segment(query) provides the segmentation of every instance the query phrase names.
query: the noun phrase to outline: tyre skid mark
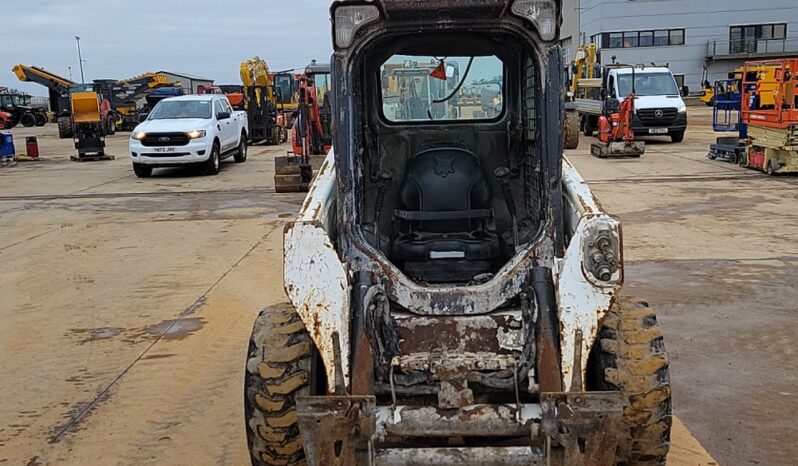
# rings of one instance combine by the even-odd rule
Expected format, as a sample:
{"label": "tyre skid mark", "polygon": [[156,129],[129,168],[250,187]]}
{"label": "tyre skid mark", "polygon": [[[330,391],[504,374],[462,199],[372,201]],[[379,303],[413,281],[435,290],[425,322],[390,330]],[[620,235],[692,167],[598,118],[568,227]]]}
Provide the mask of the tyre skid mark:
{"label": "tyre skid mark", "polygon": [[[154,348],[160,342],[174,333],[174,329],[183,319],[176,319],[162,329],[161,333],[118,375],[90,401],[83,403],[79,403],[70,416],[70,420],[60,427],[56,427],[55,431],[48,443],[53,444],[59,442],[65,434],[73,430],[99,405],[110,398],[112,388],[116,386],[126,374]],[[226,277],[245,259],[278,229],[279,225],[275,225],[244,254],[194,302],[206,299],[208,294],[214,290],[219,284]],[[183,310],[181,314],[187,311]]]}

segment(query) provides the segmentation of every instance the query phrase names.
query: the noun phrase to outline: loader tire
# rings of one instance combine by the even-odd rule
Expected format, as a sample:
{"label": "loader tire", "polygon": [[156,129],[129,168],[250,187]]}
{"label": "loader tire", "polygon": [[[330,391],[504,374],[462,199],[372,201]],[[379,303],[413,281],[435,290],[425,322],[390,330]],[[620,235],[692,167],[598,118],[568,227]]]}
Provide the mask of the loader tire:
{"label": "loader tire", "polygon": [[312,363],[312,342],[300,317],[289,303],[265,308],[256,319],[250,341],[245,380],[245,395],[244,400],[248,442],[252,466],[306,465],[302,439],[297,422],[296,397],[309,395]]}
{"label": "loader tire", "polygon": [[65,139],[73,137],[72,121],[70,117],[59,117],[57,121],[58,124],[59,136],[60,139]]}
{"label": "loader tire", "polygon": [[672,409],[669,373],[669,361],[655,313],[645,302],[622,298],[613,307],[601,325],[596,346],[591,357],[591,369],[595,371],[592,378],[598,390],[623,392],[628,403],[623,412],[623,419],[628,429],[619,443],[616,458],[616,466],[642,466],[665,465],[670,445],[670,434],[672,422]]}
{"label": "loader tire", "polygon": [[32,113],[26,113],[22,115],[20,119],[20,123],[23,127],[27,127],[27,128],[35,126],[36,120],[36,116]]}
{"label": "loader tire", "polygon": [[565,114],[564,139],[564,148],[568,150],[578,149],[579,144],[580,134],[580,127],[579,114],[574,111],[567,111]]}

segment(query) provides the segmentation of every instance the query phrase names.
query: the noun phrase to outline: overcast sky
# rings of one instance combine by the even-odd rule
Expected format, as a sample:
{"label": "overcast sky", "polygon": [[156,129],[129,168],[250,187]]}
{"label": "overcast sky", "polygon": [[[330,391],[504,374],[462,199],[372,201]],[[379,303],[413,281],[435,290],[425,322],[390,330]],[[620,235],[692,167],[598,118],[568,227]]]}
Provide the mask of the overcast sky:
{"label": "overcast sky", "polygon": [[255,55],[265,59],[273,70],[305,67],[313,58],[327,63],[332,52],[328,0],[0,0],[2,23],[0,32],[0,86],[14,87],[34,95],[48,95],[44,86],[20,82],[10,70],[17,63],[42,67],[68,78],[68,67],[72,65],[73,81],[81,81],[74,35],[80,36],[86,79],[124,79],[144,72],[163,70],[212,78],[219,84],[239,84],[239,63]]}

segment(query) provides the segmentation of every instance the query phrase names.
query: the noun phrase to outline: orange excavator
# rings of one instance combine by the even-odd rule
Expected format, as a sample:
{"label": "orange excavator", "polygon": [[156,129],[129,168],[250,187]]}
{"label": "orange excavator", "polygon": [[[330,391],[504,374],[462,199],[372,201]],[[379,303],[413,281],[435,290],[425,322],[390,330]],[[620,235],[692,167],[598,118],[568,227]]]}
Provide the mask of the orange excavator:
{"label": "orange excavator", "polygon": [[328,96],[331,82],[331,70],[329,64],[317,64],[314,60],[298,79],[298,106],[294,116],[291,132],[292,151],[285,156],[275,157],[275,187],[277,192],[307,192],[314,176],[314,170],[318,170],[332,147],[331,126],[332,115]]}
{"label": "orange excavator", "polygon": [[641,141],[636,141],[632,127],[632,118],[634,114],[636,93],[634,87],[635,78],[633,67],[632,76],[632,93],[621,102],[617,99],[607,95],[605,91],[602,92],[603,96],[602,113],[599,118],[598,131],[599,142],[591,145],[591,154],[599,158],[618,157],[627,157],[640,158],[645,152],[645,143]]}

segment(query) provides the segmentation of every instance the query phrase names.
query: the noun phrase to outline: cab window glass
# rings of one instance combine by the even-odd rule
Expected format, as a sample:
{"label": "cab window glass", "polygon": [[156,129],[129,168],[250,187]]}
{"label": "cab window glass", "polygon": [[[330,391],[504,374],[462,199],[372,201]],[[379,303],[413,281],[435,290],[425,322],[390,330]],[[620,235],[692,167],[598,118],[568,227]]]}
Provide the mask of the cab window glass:
{"label": "cab window glass", "polygon": [[504,111],[504,67],[500,59],[494,56],[474,57],[442,57],[394,55],[381,66],[382,96],[383,115],[391,122],[488,120],[497,119]]}

